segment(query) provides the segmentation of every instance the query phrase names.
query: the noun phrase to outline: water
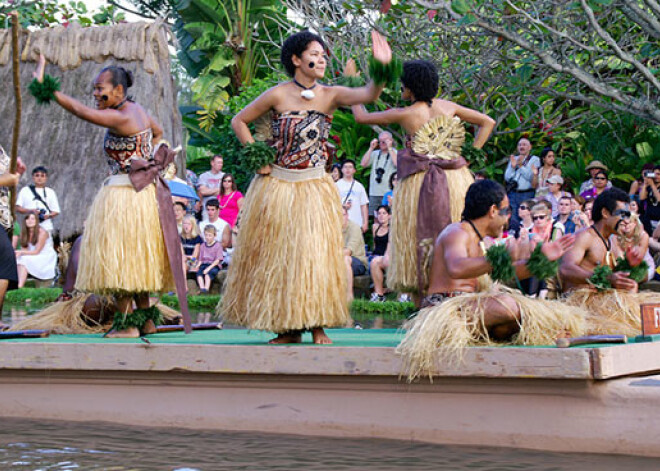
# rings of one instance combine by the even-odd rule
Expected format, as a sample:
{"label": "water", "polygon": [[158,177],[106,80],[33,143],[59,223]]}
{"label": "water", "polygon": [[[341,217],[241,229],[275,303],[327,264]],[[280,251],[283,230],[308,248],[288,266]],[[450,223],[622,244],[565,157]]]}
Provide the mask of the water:
{"label": "water", "polygon": [[552,453],[481,447],[443,446],[390,440],[301,437],[285,435],[139,427],[130,427],[104,423],[78,423],[16,419],[0,419],[0,470],[7,470],[157,470],[198,471],[247,470],[439,470],[539,470],[655,470],[660,468],[656,459],[610,455]]}

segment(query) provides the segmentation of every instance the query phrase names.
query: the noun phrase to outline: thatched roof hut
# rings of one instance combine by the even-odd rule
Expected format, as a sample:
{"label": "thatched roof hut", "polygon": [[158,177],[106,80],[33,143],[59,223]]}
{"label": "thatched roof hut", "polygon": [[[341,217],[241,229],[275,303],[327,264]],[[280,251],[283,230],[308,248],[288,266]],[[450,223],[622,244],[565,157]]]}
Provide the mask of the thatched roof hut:
{"label": "thatched roof hut", "polygon": [[[163,126],[165,138],[175,147],[182,144],[181,117],[177,106],[175,85],[171,76],[167,38],[167,27],[161,22],[148,23],[138,22],[110,26],[83,28],[77,24],[22,33],[21,42],[21,84],[23,99],[23,107],[19,153],[29,169],[21,180],[20,187],[31,182],[30,170],[37,165],[45,165],[49,170],[48,185],[57,192],[62,210],[60,217],[53,221],[62,239],[81,231],[90,203],[108,172],[107,162],[101,149],[105,130],[76,118],[57,105],[39,106],[27,90],[40,52],[44,54],[48,62],[47,73],[61,79],[63,92],[93,107],[92,81],[101,69],[108,65],[121,65],[134,73],[135,82],[129,93]],[[12,86],[11,41],[9,30],[0,30],[0,119],[0,144],[9,151],[14,123],[15,105]],[[179,161],[179,169],[185,165]]]}

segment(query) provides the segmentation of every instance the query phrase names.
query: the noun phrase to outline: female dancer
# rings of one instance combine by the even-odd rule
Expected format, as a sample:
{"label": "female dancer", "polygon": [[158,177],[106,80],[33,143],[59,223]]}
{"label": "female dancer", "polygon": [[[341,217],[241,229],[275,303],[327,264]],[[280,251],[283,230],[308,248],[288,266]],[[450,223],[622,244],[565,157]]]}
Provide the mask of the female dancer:
{"label": "female dancer", "polygon": [[[366,87],[354,88],[326,86],[317,82],[324,76],[327,61],[323,39],[305,30],[290,37],[283,44],[281,60],[292,80],[269,89],[234,117],[232,125],[237,137],[249,149],[258,149],[247,124],[272,112],[272,139],[269,144],[275,149],[274,164],[260,168],[247,193],[240,217],[240,231],[219,309],[225,320],[279,334],[271,343],[301,343],[303,330],[311,330],[314,343],[322,344],[332,343],[324,331],[324,327],[345,325],[349,319],[346,298],[346,272],[342,255],[342,218],[341,205],[335,184],[324,168],[329,156],[326,144],[333,112],[339,107],[374,101],[380,94],[384,85],[371,82]],[[374,65],[384,68],[391,62],[391,52],[384,38],[373,32]]]}
{"label": "female dancer", "polygon": [[420,60],[404,62],[402,80],[402,99],[413,102],[409,106],[370,113],[362,106],[352,106],[353,113],[358,123],[383,125],[398,124],[405,130],[407,137],[404,149],[399,152],[397,171],[399,181],[393,200],[392,235],[390,239],[392,256],[388,273],[388,286],[399,292],[409,292],[421,294],[425,289],[427,282],[426,270],[421,267],[425,264],[424,246],[431,246],[436,237],[447,224],[460,220],[466,192],[473,179],[467,167],[467,163],[460,154],[465,132],[461,120],[477,125],[478,129],[473,146],[480,149],[485,143],[494,127],[495,121],[486,115],[449,101],[435,98],[438,91],[438,74],[436,68],[431,62]]}
{"label": "female dancer", "polygon": [[[132,165],[137,168],[152,157],[152,141],[159,142],[162,136],[162,129],[144,109],[128,97],[126,92],[133,82],[132,74],[121,67],[111,66],[104,68],[93,81],[93,94],[97,109],[93,109],[58,91],[59,83],[50,76],[44,76],[46,61],[42,55],[30,90],[40,102],[54,100],[67,111],[82,119],[107,129],[103,146],[113,175],[96,195],[89,212],[81,246],[79,270],[77,276],[76,289],[103,295],[115,295],[118,312],[114,317],[113,329],[108,337],[132,337],[155,332],[155,325],[160,319],[159,310],[149,306],[148,292],[166,292],[173,289],[173,273],[168,261],[158,210],[155,185],[150,183],[137,192],[128,176]],[[180,247],[173,256],[179,258],[175,268],[180,273]],[[138,309],[133,310],[134,298]],[[169,210],[173,219],[170,198]]]}

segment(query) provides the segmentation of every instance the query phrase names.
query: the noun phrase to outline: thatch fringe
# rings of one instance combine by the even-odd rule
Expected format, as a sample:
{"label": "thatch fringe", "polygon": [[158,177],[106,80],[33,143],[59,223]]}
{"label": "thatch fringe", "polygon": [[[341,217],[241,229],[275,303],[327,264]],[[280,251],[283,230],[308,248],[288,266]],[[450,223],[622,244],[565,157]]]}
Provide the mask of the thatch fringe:
{"label": "thatch fringe", "polygon": [[427,375],[431,378],[441,362],[460,362],[465,347],[478,345],[487,346],[496,344],[489,336],[484,319],[488,302],[496,301],[507,307],[504,297],[512,299],[520,309],[520,331],[511,339],[510,344],[521,345],[552,345],[558,336],[568,332],[573,336],[581,336],[587,332],[587,311],[559,302],[533,299],[495,283],[489,291],[467,294],[446,300],[440,304],[423,309],[412,319],[403,326],[408,331],[397,349],[397,353],[403,356],[404,366],[404,373],[410,381],[422,375]]}
{"label": "thatch fringe", "polygon": [[[101,63],[112,57],[118,60],[143,63],[143,69],[152,74],[160,72],[159,61],[168,60],[168,50],[166,26],[161,19],[151,23],[141,22],[119,24],[110,26],[85,27],[73,22],[67,27],[60,26],[32,31],[24,32],[24,46],[21,53],[21,61],[36,61],[42,52],[49,63],[57,65],[65,71],[80,67],[87,60]],[[0,66],[8,63],[11,47],[9,30],[0,30]]]}

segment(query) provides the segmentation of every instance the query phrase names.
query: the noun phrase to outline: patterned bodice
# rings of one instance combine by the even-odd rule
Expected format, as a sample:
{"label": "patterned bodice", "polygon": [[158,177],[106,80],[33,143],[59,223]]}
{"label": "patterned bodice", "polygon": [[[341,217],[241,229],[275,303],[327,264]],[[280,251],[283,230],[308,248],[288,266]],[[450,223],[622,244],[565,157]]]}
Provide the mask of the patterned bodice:
{"label": "patterned bodice", "polygon": [[276,164],[282,167],[292,169],[302,169],[310,167],[325,166],[329,157],[327,145],[328,135],[333,117],[317,111],[310,111],[292,111],[279,114],[273,113],[272,127],[273,145],[276,150]]}
{"label": "patterned bodice", "polygon": [[128,173],[130,169],[130,161],[134,159],[151,159],[153,150],[152,143],[152,131],[150,128],[130,136],[120,136],[107,131],[104,141],[104,150],[108,158],[108,162],[112,174],[124,173]]}

